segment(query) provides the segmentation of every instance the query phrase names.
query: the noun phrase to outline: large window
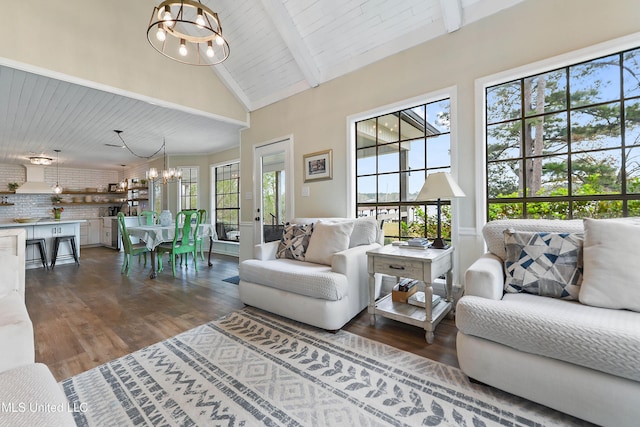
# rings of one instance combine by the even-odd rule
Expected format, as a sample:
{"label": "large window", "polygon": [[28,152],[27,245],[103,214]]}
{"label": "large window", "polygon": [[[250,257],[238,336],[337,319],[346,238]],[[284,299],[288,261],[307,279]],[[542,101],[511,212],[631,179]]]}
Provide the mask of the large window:
{"label": "large window", "polygon": [[486,88],[486,144],[487,214],[489,220],[501,218],[553,218],[612,217],[640,215],[640,49],[633,49],[522,78]]}
{"label": "large window", "polygon": [[[446,98],[374,117],[356,122],[356,204],[358,216],[373,216],[384,220],[384,229],[386,240],[395,240],[413,237],[435,237],[437,221],[435,203],[416,202],[416,198],[429,172],[450,171],[451,161],[450,150],[451,146],[450,129],[450,99]],[[451,234],[449,205],[444,205],[443,210],[443,237],[450,239]]]}
{"label": "large window", "polygon": [[232,241],[239,241],[240,179],[240,175],[239,162],[215,167],[215,181],[216,203],[215,213],[216,229],[219,240]]}
{"label": "large window", "polygon": [[181,192],[181,208],[185,210],[198,209],[197,205],[198,197],[198,167],[182,167],[182,178],[181,183],[182,187]]}

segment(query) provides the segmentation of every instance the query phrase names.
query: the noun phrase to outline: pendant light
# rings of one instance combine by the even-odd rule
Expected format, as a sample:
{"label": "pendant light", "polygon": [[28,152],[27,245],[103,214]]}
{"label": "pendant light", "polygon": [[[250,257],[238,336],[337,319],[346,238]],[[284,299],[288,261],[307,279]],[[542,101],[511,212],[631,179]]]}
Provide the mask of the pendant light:
{"label": "pendant light", "polygon": [[59,152],[62,150],[56,149],[55,148],[56,156],[56,174],[57,172],[56,184],[53,190],[55,194],[59,194],[62,193],[62,189],[59,184]]}
{"label": "pendant light", "polygon": [[127,186],[127,182],[125,176],[125,164],[120,165],[122,166],[123,170],[122,179],[120,183],[121,190],[124,191],[126,190]]}

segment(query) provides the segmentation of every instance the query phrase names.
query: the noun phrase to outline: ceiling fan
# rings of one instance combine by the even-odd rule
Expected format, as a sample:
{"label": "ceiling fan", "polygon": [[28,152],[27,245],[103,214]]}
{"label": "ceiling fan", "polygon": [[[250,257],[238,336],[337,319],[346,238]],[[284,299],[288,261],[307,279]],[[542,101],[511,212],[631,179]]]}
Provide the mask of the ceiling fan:
{"label": "ceiling fan", "polygon": [[[123,140],[123,144],[115,144],[105,143],[104,145],[106,146],[118,148],[126,148],[126,146]],[[120,130],[114,130],[115,134],[116,132],[118,136],[122,141],[122,137],[119,135],[124,131]]]}
{"label": "ceiling fan", "polygon": [[121,130],[114,130],[118,137],[122,141],[122,145],[119,145],[107,143],[103,144],[110,147],[124,148],[127,149],[130,153],[136,157],[144,159],[151,159],[162,150],[165,146],[164,139],[162,144],[156,152],[149,156],[143,156],[135,153],[127,144],[120,134],[124,132]]}

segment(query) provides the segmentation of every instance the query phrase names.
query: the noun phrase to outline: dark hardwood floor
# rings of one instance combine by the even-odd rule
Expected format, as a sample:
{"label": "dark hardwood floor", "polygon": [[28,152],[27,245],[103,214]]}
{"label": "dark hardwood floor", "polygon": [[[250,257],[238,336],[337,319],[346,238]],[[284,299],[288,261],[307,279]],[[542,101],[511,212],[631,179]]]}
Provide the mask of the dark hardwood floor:
{"label": "dark hardwood floor", "polygon": [[[179,269],[175,279],[168,267],[153,280],[149,278],[150,266],[135,260],[129,277],[120,273],[123,255],[111,249],[98,247],[81,249],[81,265],[59,265],[49,272],[43,269],[26,270],[26,304],[35,329],[36,361],[47,364],[58,381],[69,377],[242,308],[244,304],[238,299],[238,286],[222,280],[238,274],[237,258],[212,254],[213,267],[200,260],[198,274],[192,267]],[[446,319],[437,327],[435,343],[429,345],[425,342],[423,329],[378,317],[375,327],[370,326],[366,309],[342,329],[453,366],[458,366],[455,345],[456,328],[453,320]]]}

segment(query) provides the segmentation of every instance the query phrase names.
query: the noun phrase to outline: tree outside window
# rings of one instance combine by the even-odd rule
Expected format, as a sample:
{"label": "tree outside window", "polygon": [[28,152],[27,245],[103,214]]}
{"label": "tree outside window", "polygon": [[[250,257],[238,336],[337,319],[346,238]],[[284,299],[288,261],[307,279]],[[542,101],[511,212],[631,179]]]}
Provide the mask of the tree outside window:
{"label": "tree outside window", "polygon": [[545,218],[620,217],[640,214],[640,49],[633,49],[486,88],[486,138],[487,210],[489,220],[504,218]]}

